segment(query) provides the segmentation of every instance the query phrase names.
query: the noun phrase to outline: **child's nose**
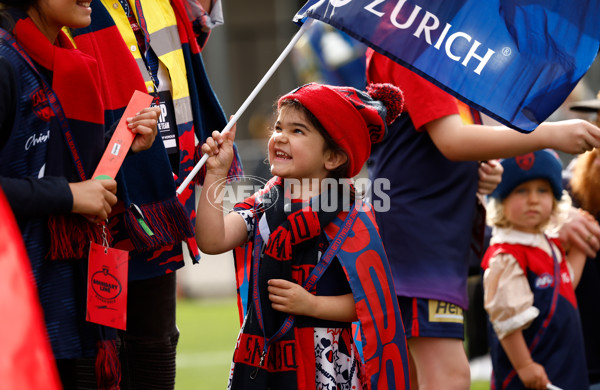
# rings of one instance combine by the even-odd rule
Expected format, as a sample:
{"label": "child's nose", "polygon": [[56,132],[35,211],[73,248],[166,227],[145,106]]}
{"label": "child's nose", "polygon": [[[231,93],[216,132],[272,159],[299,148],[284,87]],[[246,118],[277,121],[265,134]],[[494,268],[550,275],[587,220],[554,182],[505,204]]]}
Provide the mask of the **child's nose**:
{"label": "child's nose", "polygon": [[528,198],[529,202],[533,203],[537,203],[539,199],[539,193],[538,195],[537,191],[531,191],[529,194]]}
{"label": "child's nose", "polygon": [[286,134],[282,131],[283,132],[274,133],[274,139],[276,142],[280,142],[284,143],[288,141],[288,138]]}

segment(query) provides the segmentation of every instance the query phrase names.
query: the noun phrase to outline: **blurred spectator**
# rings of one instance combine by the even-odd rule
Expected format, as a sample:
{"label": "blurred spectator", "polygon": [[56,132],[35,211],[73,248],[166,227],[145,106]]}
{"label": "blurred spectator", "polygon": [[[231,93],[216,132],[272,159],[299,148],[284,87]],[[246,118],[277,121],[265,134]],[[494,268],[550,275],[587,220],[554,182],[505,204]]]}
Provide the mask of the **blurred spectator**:
{"label": "blurred spectator", "polygon": [[[600,271],[599,256],[588,258],[579,284],[576,290],[576,295],[580,313],[586,350],[586,358],[591,389],[600,390],[600,335],[596,329],[600,316]],[[575,158],[567,169],[565,175],[568,181],[567,188],[571,194],[575,205],[580,207],[588,212],[598,221],[600,214],[600,149],[595,149]],[[596,99],[575,102],[569,107],[572,111],[589,115],[587,119],[594,123],[598,124],[600,105],[600,92]],[[593,235],[589,234],[583,238],[587,241],[598,240]]]}

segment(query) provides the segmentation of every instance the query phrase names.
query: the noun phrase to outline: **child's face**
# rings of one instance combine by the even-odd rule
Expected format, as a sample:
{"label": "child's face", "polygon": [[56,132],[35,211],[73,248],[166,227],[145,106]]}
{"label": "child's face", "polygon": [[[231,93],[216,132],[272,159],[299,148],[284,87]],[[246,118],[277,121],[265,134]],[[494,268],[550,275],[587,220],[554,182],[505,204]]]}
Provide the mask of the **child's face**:
{"label": "child's face", "polygon": [[536,179],[525,182],[518,186],[507,196],[503,202],[504,206],[504,212],[507,219],[512,224],[514,229],[531,233],[540,233],[540,226],[548,222],[553,210],[553,202],[554,196],[550,185],[548,181],[544,179]]}
{"label": "child's face", "polygon": [[35,7],[29,7],[28,14],[34,21],[40,30],[53,41],[53,37],[55,38],[59,30],[64,26],[74,28],[80,28],[87,27],[91,22],[91,10],[90,6],[91,0],[80,1],[76,0],[39,0],[38,3],[40,15]]}
{"label": "child's face", "polygon": [[326,168],[327,159],[330,152],[325,150],[325,140],[316,128],[310,123],[302,112],[291,107],[283,106],[280,111],[272,134],[268,143],[268,158],[272,175],[300,180],[304,178],[317,178],[322,179],[327,177],[328,172]]}

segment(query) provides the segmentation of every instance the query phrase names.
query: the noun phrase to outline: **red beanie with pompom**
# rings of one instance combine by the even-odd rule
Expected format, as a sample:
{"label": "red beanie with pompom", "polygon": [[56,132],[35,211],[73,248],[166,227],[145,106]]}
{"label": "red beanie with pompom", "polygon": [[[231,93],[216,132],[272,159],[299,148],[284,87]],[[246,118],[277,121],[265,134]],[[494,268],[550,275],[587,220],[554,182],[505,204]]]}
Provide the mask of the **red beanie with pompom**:
{"label": "red beanie with pompom", "polygon": [[347,175],[352,177],[357,175],[370,155],[372,143],[381,142],[387,133],[387,125],[391,124],[402,112],[404,101],[402,90],[391,84],[370,84],[365,92],[351,87],[342,87],[311,83],[300,87],[281,97],[278,102],[278,108],[284,100],[297,100],[317,118],[334,141],[338,145],[344,150],[348,157],[349,163]]}

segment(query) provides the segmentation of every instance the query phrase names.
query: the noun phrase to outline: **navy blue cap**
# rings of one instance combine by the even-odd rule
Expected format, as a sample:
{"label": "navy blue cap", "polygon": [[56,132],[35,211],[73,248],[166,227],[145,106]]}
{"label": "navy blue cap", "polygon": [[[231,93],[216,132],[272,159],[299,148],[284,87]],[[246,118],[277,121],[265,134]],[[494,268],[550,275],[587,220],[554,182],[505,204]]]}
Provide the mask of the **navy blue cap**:
{"label": "navy blue cap", "polygon": [[523,155],[501,160],[501,163],[504,169],[501,182],[490,196],[498,199],[503,200],[518,186],[527,181],[538,179],[545,179],[549,181],[555,198],[560,201],[562,194],[562,164],[558,154],[553,150],[549,149],[545,149]]}

